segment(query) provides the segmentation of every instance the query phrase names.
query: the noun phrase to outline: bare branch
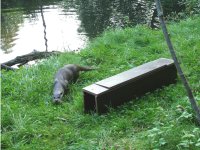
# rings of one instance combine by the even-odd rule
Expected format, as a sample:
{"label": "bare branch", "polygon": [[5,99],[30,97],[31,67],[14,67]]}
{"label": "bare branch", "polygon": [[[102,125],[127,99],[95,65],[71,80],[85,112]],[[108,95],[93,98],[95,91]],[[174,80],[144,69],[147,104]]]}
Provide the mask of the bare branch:
{"label": "bare branch", "polygon": [[20,64],[17,66],[21,66],[29,62],[29,61],[38,60],[36,59],[41,59],[49,57],[53,55],[57,55],[61,53],[61,52],[56,51],[48,52],[44,52],[34,51],[30,53],[25,55],[19,56],[16,57],[16,58],[9,61],[5,62],[1,64],[1,69],[11,70],[11,66],[18,64]]}

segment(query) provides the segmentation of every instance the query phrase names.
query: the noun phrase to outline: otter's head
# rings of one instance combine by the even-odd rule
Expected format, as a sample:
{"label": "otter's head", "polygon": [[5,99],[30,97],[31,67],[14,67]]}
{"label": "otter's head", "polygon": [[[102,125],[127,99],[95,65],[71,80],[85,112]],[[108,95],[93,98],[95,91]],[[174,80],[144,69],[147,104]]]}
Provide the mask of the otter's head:
{"label": "otter's head", "polygon": [[62,103],[62,99],[64,95],[65,90],[64,89],[62,85],[63,84],[61,84],[58,82],[57,81],[54,85],[53,96],[53,103],[58,104]]}

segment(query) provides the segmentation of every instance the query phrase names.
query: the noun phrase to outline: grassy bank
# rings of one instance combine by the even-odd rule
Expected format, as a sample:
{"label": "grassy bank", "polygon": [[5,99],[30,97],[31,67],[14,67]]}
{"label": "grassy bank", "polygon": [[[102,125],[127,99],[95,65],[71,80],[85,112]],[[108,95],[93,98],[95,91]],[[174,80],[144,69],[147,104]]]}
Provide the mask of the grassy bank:
{"label": "grassy bank", "polygon": [[[4,149],[62,149],[87,150],[96,149],[162,149],[200,149],[200,130],[195,123],[190,104],[180,80],[177,84],[166,87],[164,89],[149,93],[142,97],[124,105],[115,110],[111,110],[108,114],[99,116],[95,114],[90,115],[83,113],[83,103],[82,88],[94,82],[147,62],[162,57],[170,58],[168,50],[161,31],[152,30],[142,26],[138,26],[134,28],[129,28],[122,30],[107,31],[100,37],[91,42],[80,54],[68,53],[57,57],[53,57],[36,66],[29,68],[24,67],[15,72],[2,72],[1,76],[2,84],[2,99],[1,103],[2,111],[1,117],[2,121],[2,143],[1,147]],[[179,24],[173,24],[169,25],[170,34],[179,58],[183,69],[193,90],[195,98],[200,101],[200,57],[200,18],[195,18],[180,22]],[[65,101],[62,105],[56,106],[51,104],[52,94],[53,77],[57,69],[67,63],[75,63],[84,65],[97,67],[97,70],[81,74],[79,80],[70,87],[70,94],[65,97]]]}

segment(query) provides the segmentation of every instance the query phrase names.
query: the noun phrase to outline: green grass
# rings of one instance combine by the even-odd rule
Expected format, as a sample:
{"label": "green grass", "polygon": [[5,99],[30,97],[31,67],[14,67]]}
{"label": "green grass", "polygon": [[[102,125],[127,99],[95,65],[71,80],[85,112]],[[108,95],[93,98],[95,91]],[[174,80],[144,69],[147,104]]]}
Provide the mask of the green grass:
{"label": "green grass", "polygon": [[[83,114],[83,101],[82,88],[95,82],[118,73],[152,60],[162,57],[170,58],[166,43],[160,30],[152,30],[144,26],[137,26],[134,28],[130,28],[107,31],[101,36],[92,41],[80,54],[68,53],[48,59],[37,65],[32,67],[24,67],[15,72],[1,72],[2,90],[1,111],[1,135],[2,133],[1,145],[2,149],[43,149],[47,150],[54,149],[94,150],[98,149],[115,150],[134,149],[138,150],[161,149],[171,150],[178,149],[200,149],[200,130],[195,121],[194,115],[184,89],[180,80],[175,84],[145,95],[141,98],[136,99],[116,109],[111,109],[109,113],[99,116],[96,114]],[[168,25],[172,40],[182,67],[193,90],[195,98],[200,101],[200,37],[200,17],[192,18],[177,24],[172,24]],[[53,77],[57,69],[67,63],[75,63],[90,66],[97,67],[97,70],[81,74],[77,82],[70,86],[70,94],[65,97],[65,101],[62,105],[56,106],[51,103],[52,95]]]}

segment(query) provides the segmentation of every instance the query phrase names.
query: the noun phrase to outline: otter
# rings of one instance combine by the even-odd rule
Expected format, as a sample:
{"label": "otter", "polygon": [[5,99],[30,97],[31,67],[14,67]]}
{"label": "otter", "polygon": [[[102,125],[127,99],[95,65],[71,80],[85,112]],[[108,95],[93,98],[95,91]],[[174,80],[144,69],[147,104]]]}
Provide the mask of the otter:
{"label": "otter", "polygon": [[75,64],[69,64],[59,69],[55,76],[54,82],[53,97],[53,103],[57,104],[62,103],[62,99],[65,93],[66,94],[69,89],[69,83],[74,82],[76,81],[79,76],[79,72],[82,71],[87,71],[94,70],[93,68],[80,66]]}

